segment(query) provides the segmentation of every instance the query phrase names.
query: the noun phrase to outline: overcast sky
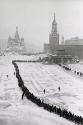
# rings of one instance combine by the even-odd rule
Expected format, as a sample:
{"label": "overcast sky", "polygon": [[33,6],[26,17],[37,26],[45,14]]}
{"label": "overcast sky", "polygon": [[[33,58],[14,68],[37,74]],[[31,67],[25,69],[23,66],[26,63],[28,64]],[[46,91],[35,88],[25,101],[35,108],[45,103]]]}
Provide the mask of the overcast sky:
{"label": "overcast sky", "polygon": [[15,28],[18,25],[20,37],[22,35],[27,43],[29,42],[36,44],[41,45],[46,42],[49,42],[49,34],[51,31],[51,27],[53,19],[54,13],[55,12],[56,21],[58,25],[58,30],[60,37],[60,39],[63,35],[65,39],[76,36],[83,38],[83,0],[0,0],[0,39],[7,39],[9,35],[14,36]]}

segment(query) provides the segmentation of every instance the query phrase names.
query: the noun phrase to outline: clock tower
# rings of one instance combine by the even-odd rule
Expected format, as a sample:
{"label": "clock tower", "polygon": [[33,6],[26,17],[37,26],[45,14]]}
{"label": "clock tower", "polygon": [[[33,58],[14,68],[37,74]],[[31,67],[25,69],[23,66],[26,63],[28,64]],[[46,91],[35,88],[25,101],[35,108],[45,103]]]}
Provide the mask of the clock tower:
{"label": "clock tower", "polygon": [[50,50],[52,53],[54,52],[57,45],[59,45],[59,34],[57,32],[57,24],[55,18],[55,12],[54,14],[54,18],[52,24],[52,28],[51,32],[49,36]]}

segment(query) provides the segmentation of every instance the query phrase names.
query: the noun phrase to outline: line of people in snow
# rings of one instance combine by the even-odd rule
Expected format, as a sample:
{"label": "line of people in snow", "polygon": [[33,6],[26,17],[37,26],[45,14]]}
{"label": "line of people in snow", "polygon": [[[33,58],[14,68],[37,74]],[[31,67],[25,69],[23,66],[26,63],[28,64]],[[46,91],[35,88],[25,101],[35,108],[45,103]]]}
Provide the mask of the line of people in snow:
{"label": "line of people in snow", "polygon": [[74,71],[75,74],[81,76],[83,76],[83,73],[79,71]]}
{"label": "line of people in snow", "polygon": [[31,62],[42,62],[42,58],[41,60],[39,59],[35,60],[12,60],[15,62],[24,62],[22,63]]}
{"label": "line of people in snow", "polygon": [[[24,83],[20,75],[18,67],[16,63],[16,61],[12,61],[13,66],[14,65],[16,73],[16,77],[18,80],[18,85],[22,91],[23,92],[22,96],[22,100],[25,94],[26,98],[30,100],[34,103],[41,107],[42,107],[50,112],[57,114],[61,117],[66,118],[66,119],[71,121],[77,124],[83,125],[83,118],[80,116],[78,116],[74,114],[69,111],[65,110],[67,109],[62,109],[58,107],[48,104],[43,101],[35,96],[34,94],[30,92],[24,84]],[[45,95],[45,91],[44,89],[44,93]],[[61,89],[59,88],[58,88],[59,90]]]}
{"label": "line of people in snow", "polygon": [[72,69],[64,65],[59,64],[59,66],[62,66],[65,70],[70,71]]}
{"label": "line of people in snow", "polygon": [[[79,71],[74,71],[75,74],[81,76],[83,76],[83,73]],[[69,71],[72,69],[66,66],[62,66],[61,64],[58,65],[61,66],[66,70]]]}

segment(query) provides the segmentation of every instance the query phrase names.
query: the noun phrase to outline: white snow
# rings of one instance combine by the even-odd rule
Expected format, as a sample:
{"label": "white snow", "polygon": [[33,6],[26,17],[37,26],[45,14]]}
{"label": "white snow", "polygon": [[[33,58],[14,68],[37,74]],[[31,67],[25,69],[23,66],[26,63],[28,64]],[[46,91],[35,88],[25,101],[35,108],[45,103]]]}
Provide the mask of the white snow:
{"label": "white snow", "polygon": [[72,70],[73,71],[79,72],[83,73],[83,63],[78,63],[74,64],[70,64],[68,65]]}
{"label": "white snow", "polygon": [[[35,59],[35,56],[24,56],[16,55],[8,54],[10,55],[2,56],[0,58],[0,125],[47,125],[73,125],[75,124],[71,122],[63,118],[62,118],[55,114],[51,113],[50,113],[42,108],[41,108],[37,106],[33,103],[25,98],[25,96],[23,100],[21,100],[22,93],[18,86],[18,83],[16,77],[14,76],[14,72],[15,70],[13,65],[12,64],[12,60],[18,59],[22,60],[26,60],[37,59],[37,56]],[[78,115],[83,115],[82,108],[83,110],[82,103],[82,98],[83,100],[82,94],[83,96],[82,88],[83,86],[81,81],[79,80],[77,80],[62,70],[59,66],[55,65],[45,65],[38,63],[17,63],[19,67],[20,71],[20,72],[25,83],[28,88],[32,92],[37,96],[49,103],[59,106],[67,108],[73,112],[78,113],[80,114]],[[61,92],[59,92],[57,88],[59,85],[61,88]],[[46,94],[43,93],[43,89],[45,88],[46,90]],[[8,74],[8,78],[7,76]]]}
{"label": "white snow", "polygon": [[[82,80],[77,78],[78,77],[73,76],[57,65],[45,65],[38,63],[25,63],[27,64],[21,63],[17,63],[19,67],[20,71],[20,73],[23,79],[25,84],[30,91],[36,96],[37,96],[42,99],[46,102],[51,104],[59,106],[59,107],[68,109],[70,111],[75,114],[83,116],[83,82]],[[60,85],[61,91],[59,92],[58,88]],[[43,91],[45,89],[46,91],[45,95]]]}

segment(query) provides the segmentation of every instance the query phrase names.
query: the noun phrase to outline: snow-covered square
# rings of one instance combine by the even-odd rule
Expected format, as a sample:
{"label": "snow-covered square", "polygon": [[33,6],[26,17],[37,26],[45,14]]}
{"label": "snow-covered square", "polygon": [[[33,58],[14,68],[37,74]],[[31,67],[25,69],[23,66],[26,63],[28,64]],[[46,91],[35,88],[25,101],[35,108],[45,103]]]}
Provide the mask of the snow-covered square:
{"label": "snow-covered square", "polygon": [[[57,65],[45,65],[41,63],[31,63],[25,62],[27,63],[17,63],[18,66],[20,71],[20,74],[25,84],[30,91],[30,92],[35,93],[33,94],[44,101],[44,102],[55,105],[64,109],[64,108],[80,116],[83,116],[83,104],[82,106],[83,98],[83,88],[82,79],[79,78],[71,73],[67,72],[61,67],[60,67]],[[37,57],[33,56],[32,56],[6,55],[8,56],[0,57],[0,105],[0,125],[19,125],[17,124],[26,125],[43,125],[41,124],[53,125],[57,124],[58,125],[64,125],[69,124],[67,125],[71,125],[75,124],[71,122],[63,118],[62,118],[55,114],[51,113],[50,113],[42,108],[39,107],[30,101],[26,99],[26,97],[25,96],[23,100],[21,99],[22,95],[22,92],[18,86],[18,82],[14,74],[15,70],[13,65],[12,64],[12,60],[18,59],[21,60],[30,60],[37,59]],[[58,89],[59,85],[60,87],[60,92]],[[45,90],[45,95],[44,92],[44,88]]]}

